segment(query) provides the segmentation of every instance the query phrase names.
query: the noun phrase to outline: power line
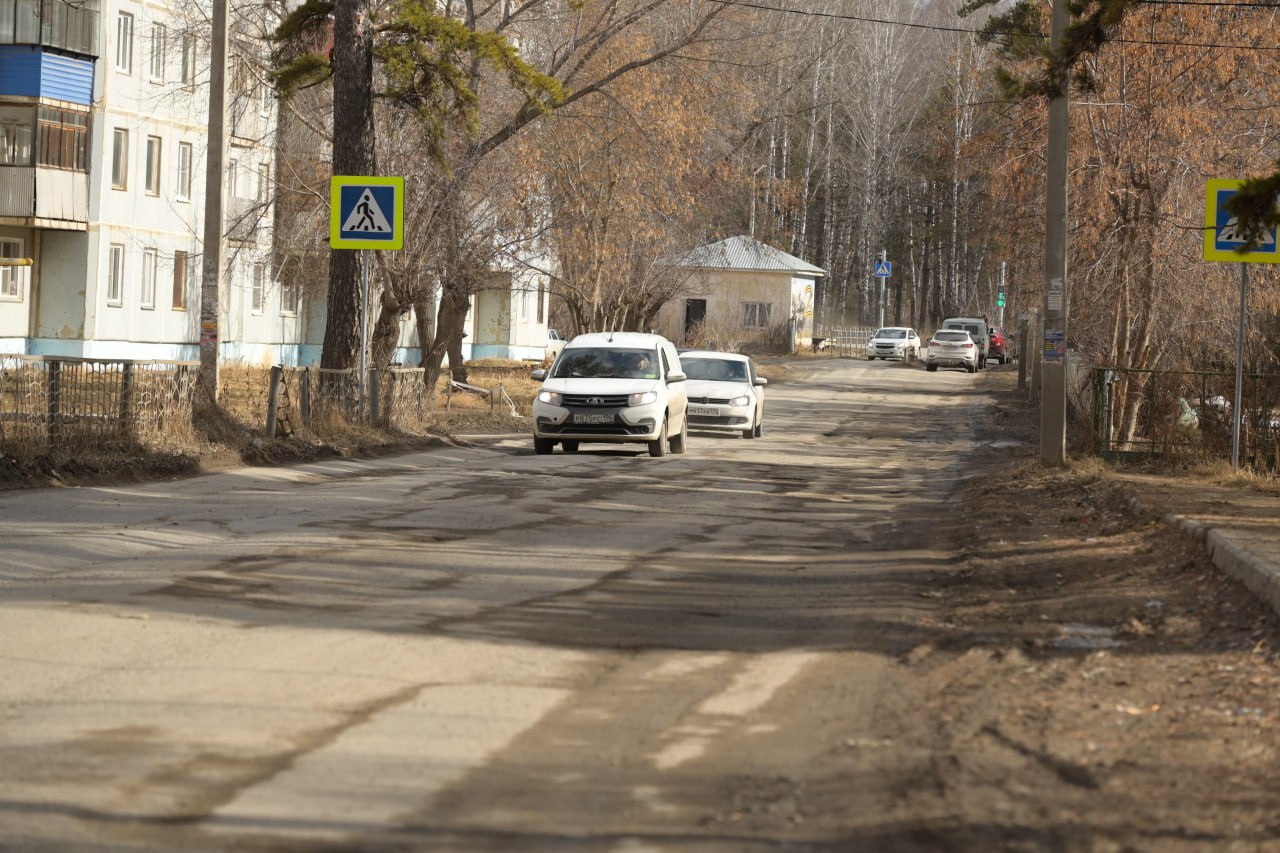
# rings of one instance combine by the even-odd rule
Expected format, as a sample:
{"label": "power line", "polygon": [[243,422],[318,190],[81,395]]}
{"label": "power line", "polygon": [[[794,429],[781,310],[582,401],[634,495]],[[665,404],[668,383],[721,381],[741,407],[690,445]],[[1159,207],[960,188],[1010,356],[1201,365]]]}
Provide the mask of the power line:
{"label": "power line", "polygon": [[[737,7],[809,17],[818,17],[952,33],[1029,38],[1048,40],[1048,36],[1044,34],[1009,31],[992,31],[873,18],[846,14],[774,7],[740,0],[711,0],[715,2]],[[1110,38],[1108,43],[1147,46],[1158,46],[1229,50],[1258,51],[1280,51],[1280,45],[1272,46],[1114,38]],[[1139,0],[1139,2],[1163,3],[1170,5],[1198,5],[1215,6],[1219,8],[1237,6],[1253,8],[1270,8],[1280,10],[1280,7],[1264,3],[1223,3],[1206,0]]]}

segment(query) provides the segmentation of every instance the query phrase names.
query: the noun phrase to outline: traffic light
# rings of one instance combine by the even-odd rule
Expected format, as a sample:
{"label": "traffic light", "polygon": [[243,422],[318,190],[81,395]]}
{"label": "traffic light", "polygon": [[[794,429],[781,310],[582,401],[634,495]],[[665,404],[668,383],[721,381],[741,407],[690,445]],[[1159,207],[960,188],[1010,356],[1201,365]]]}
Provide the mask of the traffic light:
{"label": "traffic light", "polygon": [[1005,293],[1002,291],[998,291],[997,302],[997,307],[1004,307],[1005,303]]}

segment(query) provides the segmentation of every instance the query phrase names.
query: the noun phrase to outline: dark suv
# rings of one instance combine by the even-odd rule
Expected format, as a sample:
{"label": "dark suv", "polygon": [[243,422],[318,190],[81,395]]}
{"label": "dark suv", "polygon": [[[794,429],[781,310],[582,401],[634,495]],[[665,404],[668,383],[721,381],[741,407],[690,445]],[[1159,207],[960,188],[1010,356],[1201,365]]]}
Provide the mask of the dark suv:
{"label": "dark suv", "polygon": [[1001,327],[991,326],[989,330],[989,358],[995,359],[1001,365],[1008,363],[1012,360],[1011,344],[1006,332]]}

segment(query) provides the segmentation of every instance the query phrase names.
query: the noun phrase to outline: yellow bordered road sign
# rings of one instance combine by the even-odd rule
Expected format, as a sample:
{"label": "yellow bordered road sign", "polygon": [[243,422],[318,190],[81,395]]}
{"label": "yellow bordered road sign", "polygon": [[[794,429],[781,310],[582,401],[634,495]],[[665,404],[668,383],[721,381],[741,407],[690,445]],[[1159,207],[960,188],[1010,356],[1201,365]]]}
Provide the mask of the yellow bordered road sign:
{"label": "yellow bordered road sign", "polygon": [[332,176],[331,182],[330,247],[337,249],[353,249],[402,250],[404,231],[404,177]]}
{"label": "yellow bordered road sign", "polygon": [[1256,249],[1248,252],[1238,251],[1247,241],[1236,219],[1227,209],[1227,201],[1237,192],[1244,181],[1239,179],[1211,179],[1207,181],[1204,228],[1204,247],[1203,256],[1206,261],[1220,261],[1242,263],[1280,263],[1280,242],[1277,238],[1277,228],[1273,226]]}

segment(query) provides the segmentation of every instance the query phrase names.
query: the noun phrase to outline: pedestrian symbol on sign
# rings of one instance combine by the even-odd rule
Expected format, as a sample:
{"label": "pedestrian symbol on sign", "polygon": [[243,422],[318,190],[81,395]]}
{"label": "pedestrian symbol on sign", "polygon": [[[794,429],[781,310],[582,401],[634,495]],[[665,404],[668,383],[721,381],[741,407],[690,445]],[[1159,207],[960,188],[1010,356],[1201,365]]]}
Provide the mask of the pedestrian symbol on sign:
{"label": "pedestrian symbol on sign", "polygon": [[874,275],[877,277],[890,277],[891,273],[892,263],[886,260],[881,260],[876,263]]}
{"label": "pedestrian symbol on sign", "polygon": [[392,230],[388,220],[379,206],[371,190],[367,186],[340,230],[347,232],[388,233]]}

